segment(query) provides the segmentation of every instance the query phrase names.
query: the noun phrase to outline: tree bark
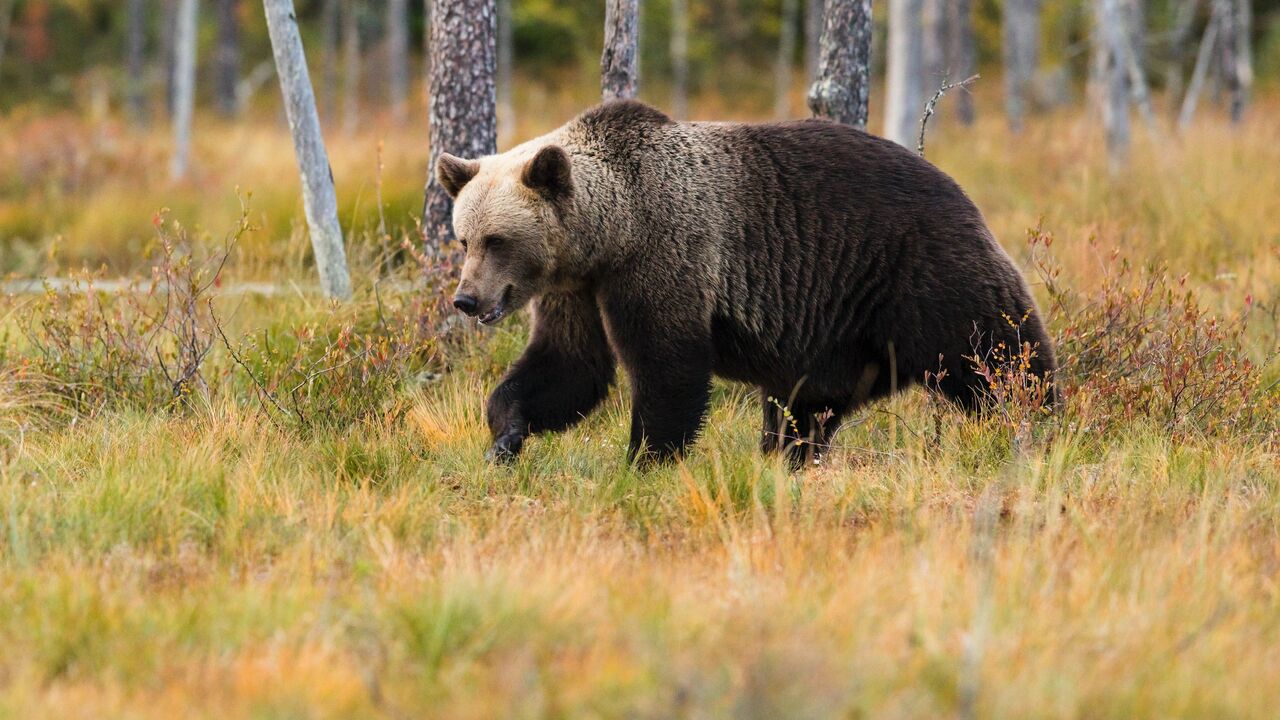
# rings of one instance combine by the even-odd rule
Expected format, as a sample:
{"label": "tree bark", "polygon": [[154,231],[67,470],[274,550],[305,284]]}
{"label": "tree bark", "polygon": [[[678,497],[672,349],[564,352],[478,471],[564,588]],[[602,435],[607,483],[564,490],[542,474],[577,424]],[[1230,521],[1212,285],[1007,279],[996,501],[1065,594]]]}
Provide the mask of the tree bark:
{"label": "tree bark", "polygon": [[1220,67],[1226,91],[1230,117],[1233,123],[1238,123],[1242,120],[1246,99],[1246,75],[1251,81],[1251,69],[1247,55],[1249,40],[1248,36],[1249,10],[1247,0],[1214,0],[1220,20],[1219,46],[1221,55],[1220,60]]}
{"label": "tree bark", "polygon": [[393,122],[403,124],[408,118],[408,101],[410,77],[409,62],[408,9],[407,0],[387,0],[387,65],[388,98],[390,102]]}
{"label": "tree bark", "polygon": [[351,286],[346,261],[332,172],[322,136],[319,117],[292,0],[264,0],[268,29],[290,129],[301,176],[304,208],[322,289],[326,297],[343,300],[351,298]]}
{"label": "tree bark", "polygon": [[797,33],[797,15],[798,5],[797,0],[782,0],[778,52],[775,62],[775,96],[774,115],[778,118],[787,118],[790,114],[790,93],[793,77],[793,66]]}
{"label": "tree bark", "polygon": [[359,14],[361,7],[359,0],[348,0],[342,9],[343,43],[343,130],[346,135],[353,135],[358,130],[360,106],[360,90],[362,83],[362,64]]}
{"label": "tree bark", "polygon": [[824,0],[805,0],[805,77],[806,87],[815,81],[820,57],[820,43],[824,22]]}
{"label": "tree bark", "polygon": [[427,245],[439,251],[454,239],[450,218],[452,202],[447,192],[439,185],[434,171],[440,154],[446,152],[467,158],[476,158],[496,152],[496,10],[493,0],[434,0],[431,11],[430,167],[426,191],[423,226]]}
{"label": "tree bark", "polygon": [[1216,0],[1212,0],[1210,18],[1201,40],[1194,69],[1179,113],[1178,126],[1180,131],[1185,131],[1190,125],[1193,119],[1200,94],[1207,76],[1212,54],[1217,42],[1220,30],[1219,13],[1220,4]]}
{"label": "tree bark", "polygon": [[189,168],[191,136],[195,97],[198,0],[178,0],[174,46],[174,65],[172,69],[174,89],[173,123],[174,145],[170,168],[172,179],[179,180],[185,178]]}
{"label": "tree bark", "polygon": [[605,32],[601,66],[601,85],[604,100],[636,98],[638,90],[639,0],[606,0]]}
{"label": "tree bark", "polygon": [[915,149],[920,117],[924,108],[924,95],[922,87],[923,69],[923,41],[921,21],[922,0],[890,0],[886,79],[886,95],[884,137],[909,148]]}
{"label": "tree bark", "polygon": [[816,78],[808,93],[808,105],[814,115],[865,129],[868,117],[872,28],[872,0],[826,0],[823,26]]}
{"label": "tree bark", "polygon": [[[951,0],[945,3],[947,11],[947,63],[952,76],[957,79],[964,79],[976,74],[976,57],[971,0]],[[973,98],[966,88],[961,88],[955,98],[956,114],[963,125],[971,125],[975,117]]]}
{"label": "tree bark", "polygon": [[512,0],[497,0],[498,19],[497,76],[497,102],[498,138],[504,142],[510,142],[515,133],[515,115],[513,98],[514,42]]}
{"label": "tree bark", "polygon": [[216,105],[220,114],[227,118],[237,115],[239,111],[237,92],[241,62],[241,34],[239,10],[239,0],[217,0],[217,47],[214,60],[215,68],[215,87]]}
{"label": "tree bark", "polygon": [[1129,56],[1130,37],[1126,30],[1120,0],[1095,0],[1095,39],[1101,46],[1102,115],[1105,129],[1109,164],[1113,172],[1118,171],[1126,163],[1130,144],[1130,127],[1128,107],[1130,96],[1128,85],[1131,63]]}
{"label": "tree bark", "polygon": [[332,122],[336,114],[336,102],[338,82],[338,47],[340,34],[339,15],[339,0],[323,0],[321,13],[322,35],[322,52],[320,89],[319,93],[323,118],[328,122]]}
{"label": "tree bark", "polygon": [[1006,0],[1004,6],[1003,29],[1003,53],[1005,80],[1006,112],[1010,128],[1014,132],[1020,132],[1023,128],[1028,102],[1027,96],[1039,63],[1040,0]]}
{"label": "tree bark", "polygon": [[[147,123],[146,82],[146,43],[147,15],[146,0],[129,0],[127,10],[127,61],[126,102],[130,119],[136,125],[141,126]],[[4,8],[0,8],[0,24],[4,24]],[[0,47],[4,41],[0,36]],[[7,0],[0,0],[1,5]],[[0,49],[0,57],[4,51]]]}
{"label": "tree bark", "polygon": [[670,49],[673,75],[672,80],[672,114],[678,119],[684,119],[688,113],[688,41],[689,21],[687,0],[671,0],[671,22]]}

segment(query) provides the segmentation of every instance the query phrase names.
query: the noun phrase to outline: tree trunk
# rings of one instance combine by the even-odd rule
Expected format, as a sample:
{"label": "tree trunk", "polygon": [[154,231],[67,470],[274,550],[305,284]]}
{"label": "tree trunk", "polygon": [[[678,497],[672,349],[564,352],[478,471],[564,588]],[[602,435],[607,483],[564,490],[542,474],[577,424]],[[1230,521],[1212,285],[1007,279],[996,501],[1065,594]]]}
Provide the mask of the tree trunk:
{"label": "tree trunk", "polygon": [[1249,20],[1248,0],[1214,0],[1216,5],[1222,6],[1217,11],[1220,25],[1219,40],[1221,72],[1227,94],[1230,116],[1233,123],[1238,123],[1242,120],[1246,97],[1246,75],[1252,77],[1247,55],[1242,55],[1242,48],[1247,54],[1249,41],[1247,24]]}
{"label": "tree trunk", "polygon": [[823,26],[816,78],[808,93],[808,105],[813,114],[862,129],[866,127],[869,105],[871,44],[873,24],[871,0],[826,0]]}
{"label": "tree trunk", "polygon": [[174,85],[174,112],[173,121],[174,147],[170,165],[171,177],[176,180],[184,179],[189,169],[191,134],[195,97],[198,0],[179,0],[174,45],[173,81]]}
{"label": "tree trunk", "polygon": [[[127,11],[127,61],[126,102],[130,119],[136,125],[141,126],[147,123],[146,83],[146,39],[147,15],[146,0],[129,0]],[[4,23],[4,8],[0,8],[0,24]],[[4,40],[0,37],[0,46]],[[0,48],[0,56],[4,52]],[[0,0],[1,5],[6,0]]]}
{"label": "tree trunk", "polygon": [[[923,0],[921,14],[922,38],[922,88],[926,97],[930,96],[947,79],[951,79],[945,51],[946,41],[946,21],[945,0]],[[962,80],[967,76],[953,79]]]}
{"label": "tree trunk", "polygon": [[790,93],[793,77],[793,67],[797,30],[797,15],[798,5],[797,0],[782,0],[778,52],[775,62],[775,96],[774,115],[778,118],[787,118],[790,114]]}
{"label": "tree trunk", "polygon": [[806,87],[815,81],[817,72],[820,54],[820,43],[824,20],[824,0],[805,0],[805,79]]}
{"label": "tree trunk", "polygon": [[513,46],[514,42],[512,0],[497,0],[498,20],[497,90],[498,102],[497,112],[498,126],[498,138],[505,143],[510,143],[515,133],[515,115],[513,99],[513,79],[514,67]]}
{"label": "tree trunk", "polygon": [[387,67],[388,97],[391,107],[392,120],[397,124],[402,124],[408,119],[408,101],[410,76],[409,63],[408,10],[407,0],[387,0]]}
{"label": "tree trunk", "polygon": [[606,0],[605,36],[601,64],[601,78],[603,100],[628,99],[636,97],[638,89],[639,0]]}
{"label": "tree trunk", "polygon": [[322,33],[322,63],[320,96],[323,116],[327,122],[333,122],[336,114],[336,102],[338,82],[338,46],[340,33],[339,18],[339,0],[323,0],[321,15]]}
{"label": "tree trunk", "polygon": [[[976,71],[976,57],[971,0],[950,0],[945,3],[947,11],[947,63],[953,77],[959,80],[971,77]],[[975,115],[972,95],[964,88],[955,94],[956,115],[965,126],[973,124]]]}
{"label": "tree trunk", "polygon": [[1173,28],[1171,32],[1167,66],[1165,70],[1165,88],[1173,108],[1177,107],[1176,102],[1182,95],[1183,76],[1186,52],[1198,6],[1200,0],[1180,0],[1176,10]]}
{"label": "tree trunk", "polygon": [[346,135],[353,135],[358,129],[360,105],[360,90],[362,83],[360,23],[359,18],[361,3],[357,0],[350,0],[344,4],[342,15],[343,33],[343,130]]}
{"label": "tree trunk", "polygon": [[1109,164],[1113,172],[1119,170],[1127,160],[1130,142],[1130,128],[1128,108],[1130,95],[1127,82],[1130,75],[1129,43],[1131,39],[1126,30],[1120,0],[1095,0],[1095,41],[1101,44],[1101,53],[1102,115],[1105,129]]}
{"label": "tree trunk", "polygon": [[239,111],[237,88],[240,73],[241,55],[241,34],[239,10],[239,0],[217,0],[217,48],[215,56],[215,89],[216,103],[219,113],[225,117],[235,116]]}
{"label": "tree trunk", "polygon": [[268,29],[290,129],[301,176],[304,208],[322,289],[326,297],[343,300],[351,298],[351,285],[346,263],[342,231],[339,223],[333,176],[322,137],[319,117],[292,0],[264,0]]}
{"label": "tree trunk", "polygon": [[1242,113],[1249,99],[1254,83],[1254,73],[1252,59],[1252,45],[1251,38],[1253,27],[1253,20],[1251,0],[1236,0],[1236,31],[1237,35],[1236,52],[1236,73],[1241,90],[1240,107]]}
{"label": "tree trunk", "polygon": [[884,137],[914,150],[917,144],[919,121],[924,108],[924,94],[922,88],[923,69],[921,12],[923,0],[890,0],[887,55],[885,120]]}
{"label": "tree trunk", "polygon": [[1212,1],[1210,18],[1201,41],[1191,79],[1180,110],[1178,121],[1179,131],[1185,131],[1189,126],[1194,116],[1199,97],[1206,79],[1213,51],[1216,46],[1220,29],[1219,16],[1220,2]]}
{"label": "tree trunk", "polygon": [[177,62],[177,44],[179,5],[184,0],[160,0],[163,4],[161,21],[162,25],[160,34],[161,44],[160,52],[164,78],[164,88],[165,110],[171,119],[176,115],[176,89],[175,85]]}
{"label": "tree trunk", "polygon": [[425,241],[438,252],[454,239],[450,218],[452,200],[436,178],[435,169],[440,153],[446,152],[467,158],[476,158],[496,152],[496,10],[493,0],[434,0],[431,15],[430,160],[424,211]]}
{"label": "tree trunk", "polygon": [[1039,63],[1040,0],[1006,0],[1004,7],[1003,30],[1003,52],[1005,81],[1006,111],[1010,127],[1013,132],[1020,132],[1023,128],[1028,102],[1027,96]]}
{"label": "tree trunk", "polygon": [[688,111],[688,41],[689,21],[687,0],[671,0],[671,22],[670,49],[673,75],[672,90],[672,113],[678,119],[686,118]]}

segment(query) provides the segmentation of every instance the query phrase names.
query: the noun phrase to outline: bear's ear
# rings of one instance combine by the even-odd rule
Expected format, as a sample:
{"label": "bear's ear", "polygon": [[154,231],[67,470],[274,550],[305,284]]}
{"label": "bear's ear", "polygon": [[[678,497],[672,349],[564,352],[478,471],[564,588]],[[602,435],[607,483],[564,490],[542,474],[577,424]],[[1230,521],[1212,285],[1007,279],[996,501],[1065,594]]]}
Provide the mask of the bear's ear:
{"label": "bear's ear", "polygon": [[437,162],[436,169],[437,179],[441,185],[451,197],[456,198],[461,189],[479,172],[479,162],[474,160],[466,160],[447,153],[442,153]]}
{"label": "bear's ear", "polygon": [[560,146],[550,145],[542,148],[524,168],[521,178],[523,184],[550,200],[556,201],[569,197],[573,192],[571,161],[566,152]]}

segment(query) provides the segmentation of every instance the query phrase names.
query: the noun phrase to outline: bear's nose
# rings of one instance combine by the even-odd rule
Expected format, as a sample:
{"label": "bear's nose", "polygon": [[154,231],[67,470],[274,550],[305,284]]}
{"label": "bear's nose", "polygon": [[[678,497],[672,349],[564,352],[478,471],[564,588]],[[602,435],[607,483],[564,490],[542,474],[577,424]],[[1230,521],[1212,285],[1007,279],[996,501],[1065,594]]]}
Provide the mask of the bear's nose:
{"label": "bear's nose", "polygon": [[471,295],[467,295],[459,294],[454,297],[453,302],[454,307],[459,310],[468,315],[473,316],[477,313],[478,302],[477,298]]}

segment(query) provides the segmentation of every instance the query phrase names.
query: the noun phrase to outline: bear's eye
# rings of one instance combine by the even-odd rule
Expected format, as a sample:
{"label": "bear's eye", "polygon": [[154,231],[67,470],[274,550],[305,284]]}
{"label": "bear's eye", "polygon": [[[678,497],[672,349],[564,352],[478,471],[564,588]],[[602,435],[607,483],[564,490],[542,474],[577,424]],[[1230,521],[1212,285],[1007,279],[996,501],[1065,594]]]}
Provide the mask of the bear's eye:
{"label": "bear's eye", "polygon": [[466,239],[461,239],[460,241],[464,251],[468,251],[468,243]]}
{"label": "bear's eye", "polygon": [[485,247],[490,250],[502,247],[505,243],[505,238],[495,235],[489,235],[484,238]]}

